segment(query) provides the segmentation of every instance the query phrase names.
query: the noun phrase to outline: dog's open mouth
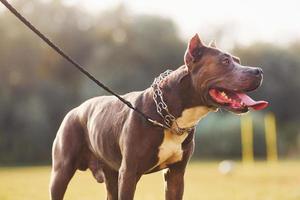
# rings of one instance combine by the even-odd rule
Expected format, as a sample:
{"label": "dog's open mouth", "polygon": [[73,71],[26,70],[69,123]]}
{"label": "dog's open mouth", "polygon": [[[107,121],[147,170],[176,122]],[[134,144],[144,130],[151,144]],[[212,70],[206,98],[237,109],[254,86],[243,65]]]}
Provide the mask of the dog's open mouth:
{"label": "dog's open mouth", "polygon": [[268,102],[264,101],[256,101],[254,100],[245,93],[241,92],[235,92],[227,90],[221,89],[210,89],[209,92],[210,95],[214,101],[222,106],[225,106],[230,108],[234,110],[248,110],[248,108],[251,108],[255,110],[261,110],[267,107],[268,106]]}

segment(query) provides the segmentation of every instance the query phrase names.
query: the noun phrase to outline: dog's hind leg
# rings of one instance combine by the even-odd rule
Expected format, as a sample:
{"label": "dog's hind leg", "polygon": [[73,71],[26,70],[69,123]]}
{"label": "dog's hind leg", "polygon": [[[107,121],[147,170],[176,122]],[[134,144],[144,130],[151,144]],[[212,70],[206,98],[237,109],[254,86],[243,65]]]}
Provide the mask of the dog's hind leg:
{"label": "dog's hind leg", "polygon": [[103,166],[103,169],[105,181],[107,192],[107,200],[118,200],[118,171],[115,171],[111,169],[107,166]]}
{"label": "dog's hind leg", "polygon": [[51,177],[50,190],[51,200],[62,200],[63,198],[69,182],[73,176],[76,170],[72,164],[67,161],[68,162],[61,163],[53,167]]}
{"label": "dog's hind leg", "polygon": [[83,133],[80,124],[74,115],[70,112],[65,118],[61,125],[59,129],[53,145],[52,158],[52,171],[50,185],[50,192],[51,200],[62,200],[63,198],[69,182],[73,176],[75,172],[79,167],[81,152],[83,148]]}

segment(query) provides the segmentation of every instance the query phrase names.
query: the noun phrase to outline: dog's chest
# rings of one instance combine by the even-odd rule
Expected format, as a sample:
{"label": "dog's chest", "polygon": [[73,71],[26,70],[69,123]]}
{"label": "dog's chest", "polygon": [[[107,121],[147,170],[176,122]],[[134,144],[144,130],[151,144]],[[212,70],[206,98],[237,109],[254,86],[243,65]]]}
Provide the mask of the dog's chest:
{"label": "dog's chest", "polygon": [[183,141],[185,140],[188,134],[189,133],[184,133],[184,134],[180,136],[173,133],[167,130],[165,130],[164,133],[164,138],[162,143],[159,148],[158,158],[159,160],[157,164],[161,169],[166,167],[169,163],[170,164],[180,161],[182,158],[183,153],[182,146]]}
{"label": "dog's chest", "polygon": [[[177,135],[173,133],[168,130],[164,130],[164,137],[163,141],[159,147],[158,160],[159,158],[159,160],[156,166],[159,166],[160,169],[167,167],[167,165],[177,162],[181,160],[182,160],[183,154],[182,144],[187,137],[189,133],[185,133],[182,135]],[[176,120],[179,126],[183,128],[190,127],[196,125],[201,118],[202,118],[210,111],[209,108],[200,106],[202,107],[197,107],[184,110],[181,116],[182,117],[177,118]]]}

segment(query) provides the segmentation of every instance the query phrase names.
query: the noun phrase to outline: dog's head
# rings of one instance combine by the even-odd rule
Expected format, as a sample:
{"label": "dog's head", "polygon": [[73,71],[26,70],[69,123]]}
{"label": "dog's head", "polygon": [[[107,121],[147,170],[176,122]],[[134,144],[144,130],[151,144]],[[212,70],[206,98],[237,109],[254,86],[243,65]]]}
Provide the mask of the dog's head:
{"label": "dog's head", "polygon": [[240,113],[247,112],[250,107],[256,110],[260,110],[266,107],[268,103],[264,101],[256,101],[250,98],[246,93],[255,90],[262,84],[263,74],[262,68],[245,66],[241,65],[240,59],[227,53],[222,51],[216,47],[214,42],[207,46],[203,43],[197,33],[190,41],[187,48],[184,59],[190,75],[195,92],[200,96],[202,103],[207,106],[217,108],[221,107],[226,109],[235,113]]}

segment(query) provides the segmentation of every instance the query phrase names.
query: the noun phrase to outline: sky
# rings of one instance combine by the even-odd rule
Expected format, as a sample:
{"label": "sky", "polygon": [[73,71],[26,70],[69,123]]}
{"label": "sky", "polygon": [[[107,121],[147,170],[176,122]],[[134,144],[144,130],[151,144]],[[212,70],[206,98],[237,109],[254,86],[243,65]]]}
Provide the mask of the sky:
{"label": "sky", "polygon": [[153,14],[172,19],[177,24],[180,35],[183,39],[190,37],[197,32],[201,35],[208,36],[217,28],[226,33],[228,37],[228,42],[233,42],[244,45],[248,45],[256,41],[261,41],[283,45],[300,39],[300,0],[286,0],[282,1],[272,0],[204,0],[193,1],[189,0],[180,1],[170,0],[64,0],[68,4],[75,4],[86,9],[91,12],[98,12],[102,10],[109,9],[123,2],[133,14]]}

